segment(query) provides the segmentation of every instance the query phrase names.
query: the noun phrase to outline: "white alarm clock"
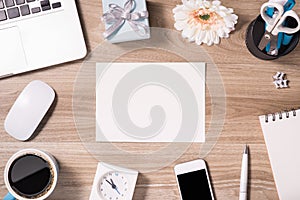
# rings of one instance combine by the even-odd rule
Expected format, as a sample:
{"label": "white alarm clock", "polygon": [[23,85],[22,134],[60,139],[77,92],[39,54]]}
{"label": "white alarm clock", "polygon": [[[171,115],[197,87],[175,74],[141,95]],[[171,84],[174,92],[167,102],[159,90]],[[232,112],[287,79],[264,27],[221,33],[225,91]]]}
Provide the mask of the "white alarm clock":
{"label": "white alarm clock", "polygon": [[106,163],[100,162],[98,165],[93,185],[92,191],[90,196],[90,200],[131,200],[133,197],[135,187],[138,175],[138,171],[111,165]]}

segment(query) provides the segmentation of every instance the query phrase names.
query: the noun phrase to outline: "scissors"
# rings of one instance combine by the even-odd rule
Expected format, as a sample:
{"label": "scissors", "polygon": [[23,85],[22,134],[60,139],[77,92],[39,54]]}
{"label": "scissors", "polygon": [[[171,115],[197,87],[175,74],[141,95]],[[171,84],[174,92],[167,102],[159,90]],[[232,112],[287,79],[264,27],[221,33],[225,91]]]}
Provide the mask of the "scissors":
{"label": "scissors", "polygon": [[[261,8],[261,16],[266,23],[266,30],[259,44],[258,48],[263,51],[267,46],[269,44],[270,44],[270,48],[268,52],[267,53],[274,56],[278,55],[278,34],[280,33],[293,34],[299,31],[300,29],[300,20],[297,14],[293,11],[292,10],[284,11],[284,7],[281,4],[272,2],[266,2]],[[288,17],[290,17],[294,19],[297,23],[297,27],[290,28],[283,25],[285,21]],[[269,16],[266,12],[270,7],[274,8],[274,13],[272,17]]]}
{"label": "scissors", "polygon": [[[282,32],[278,34],[277,50],[278,49],[280,49],[281,45],[289,45],[293,37],[294,36],[289,34],[283,33]],[[269,2],[279,3],[279,4],[283,5],[284,9],[284,13],[285,12],[289,10],[293,10],[292,9],[295,5],[295,0],[269,0]],[[272,17],[274,13],[274,7],[269,7],[266,11],[267,15],[270,17]],[[269,52],[270,48],[270,44],[268,44],[265,50],[267,51],[265,52]],[[287,22],[286,22],[282,25],[286,26],[287,24]]]}

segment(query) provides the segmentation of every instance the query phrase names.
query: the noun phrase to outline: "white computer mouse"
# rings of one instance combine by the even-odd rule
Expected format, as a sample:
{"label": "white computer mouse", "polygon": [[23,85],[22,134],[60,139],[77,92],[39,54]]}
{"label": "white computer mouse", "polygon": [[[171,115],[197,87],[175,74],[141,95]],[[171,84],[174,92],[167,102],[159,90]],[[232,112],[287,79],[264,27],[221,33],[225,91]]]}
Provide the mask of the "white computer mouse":
{"label": "white computer mouse", "polygon": [[55,92],[50,86],[43,82],[38,80],[36,80],[29,83],[20,94],[10,110],[5,120],[4,126],[7,133],[16,139],[22,141],[28,140],[32,135],[45,115],[52,104],[55,98]]}

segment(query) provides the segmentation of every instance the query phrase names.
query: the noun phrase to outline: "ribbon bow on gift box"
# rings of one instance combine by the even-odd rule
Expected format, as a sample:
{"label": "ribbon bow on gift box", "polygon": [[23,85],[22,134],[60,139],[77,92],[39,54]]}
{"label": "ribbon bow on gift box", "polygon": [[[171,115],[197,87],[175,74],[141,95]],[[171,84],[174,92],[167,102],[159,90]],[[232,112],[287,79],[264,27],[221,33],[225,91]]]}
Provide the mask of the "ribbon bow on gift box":
{"label": "ribbon bow on gift box", "polygon": [[103,34],[104,38],[108,38],[111,36],[121,28],[125,22],[126,21],[128,22],[131,27],[135,32],[141,36],[144,36],[149,34],[149,26],[146,25],[141,21],[148,18],[148,11],[132,12],[135,8],[135,1],[133,0],[129,0],[124,4],[124,8],[120,7],[119,5],[113,4],[109,4],[109,11],[104,14],[102,20],[107,24],[112,24]]}

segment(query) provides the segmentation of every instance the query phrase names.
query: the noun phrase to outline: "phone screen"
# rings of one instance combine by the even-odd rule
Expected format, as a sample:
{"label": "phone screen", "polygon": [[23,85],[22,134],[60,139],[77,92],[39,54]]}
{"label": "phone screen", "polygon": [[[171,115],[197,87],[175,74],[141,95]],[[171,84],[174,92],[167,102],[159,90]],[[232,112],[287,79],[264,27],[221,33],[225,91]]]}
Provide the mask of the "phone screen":
{"label": "phone screen", "polygon": [[177,175],[178,180],[182,198],[184,200],[201,200],[199,199],[208,200],[212,200],[212,198],[209,185],[208,180],[205,169],[204,169],[196,171],[190,172],[183,174]]}

